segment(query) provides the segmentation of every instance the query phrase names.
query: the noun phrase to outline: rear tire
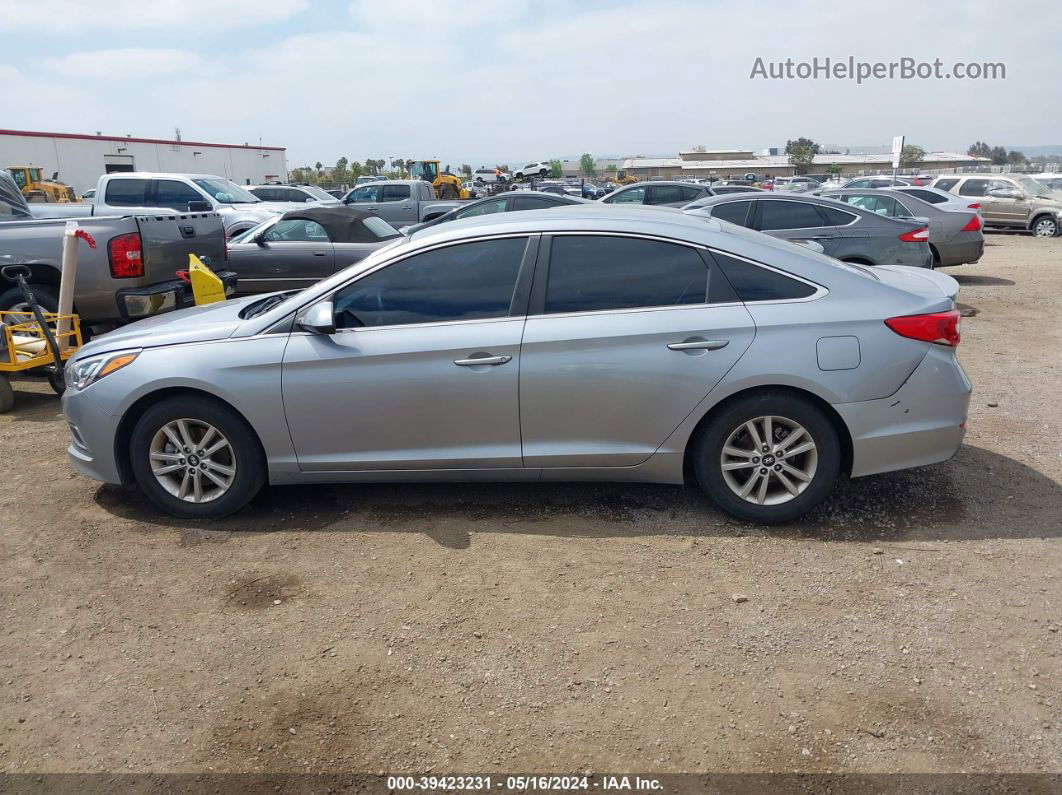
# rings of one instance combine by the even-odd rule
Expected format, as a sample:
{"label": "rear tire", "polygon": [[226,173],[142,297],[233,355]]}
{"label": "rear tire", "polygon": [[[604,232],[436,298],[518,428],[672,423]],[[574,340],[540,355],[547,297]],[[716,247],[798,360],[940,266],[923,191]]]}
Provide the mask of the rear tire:
{"label": "rear tire", "polygon": [[[266,481],[266,467],[259,441],[248,423],[232,409],[213,399],[201,396],[185,396],[166,399],[149,408],[137,422],[132,433],[129,450],[131,469],[139,486],[150,500],[163,511],[182,518],[219,519],[242,509],[260,490]],[[225,443],[216,453],[209,452],[220,443]],[[183,442],[189,437],[193,444],[186,446]],[[218,479],[226,483],[224,489],[217,484]],[[205,445],[200,450],[195,446],[201,442]],[[171,441],[175,436],[180,446]],[[183,424],[186,434],[179,430]],[[176,471],[165,471],[174,466]]]}
{"label": "rear tire", "polygon": [[[33,319],[32,310],[26,302],[21,291],[17,286],[0,293],[0,311],[25,311],[28,315],[28,321]],[[29,289],[44,312],[56,312],[58,308],[58,299],[56,288],[49,285],[29,284]]]}
{"label": "rear tire", "polygon": [[[840,471],[841,447],[837,432],[825,412],[809,400],[786,392],[762,392],[739,399],[724,408],[703,430],[696,442],[694,466],[699,485],[710,499],[725,512],[737,518],[764,524],[773,524],[796,519],[822,502],[830,493]],[[757,433],[754,437],[749,429],[750,423]],[[769,429],[771,439],[764,438]]]}

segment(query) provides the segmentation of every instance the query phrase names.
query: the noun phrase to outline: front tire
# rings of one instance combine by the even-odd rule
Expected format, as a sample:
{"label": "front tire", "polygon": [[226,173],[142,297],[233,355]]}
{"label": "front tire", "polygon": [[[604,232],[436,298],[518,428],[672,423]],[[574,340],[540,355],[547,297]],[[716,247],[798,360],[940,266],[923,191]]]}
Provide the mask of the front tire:
{"label": "front tire", "polygon": [[773,524],[793,520],[820,504],[830,493],[840,471],[841,449],[837,432],[825,412],[809,400],[783,392],[764,392],[739,399],[722,410],[704,429],[697,442],[694,459],[696,477],[701,488],[723,511],[737,518],[765,524]]}
{"label": "front tire", "polygon": [[135,425],[130,442],[130,463],[136,481],[148,498],[164,511],[178,517],[198,519],[219,519],[241,509],[259,492],[266,480],[266,468],[260,444],[252,429],[243,418],[230,408],[208,397],[185,396],[164,400],[148,409]]}
{"label": "front tire", "polygon": [[1032,230],[1035,237],[1053,237],[1058,235],[1059,227],[1057,221],[1049,216],[1042,216],[1034,220]]}

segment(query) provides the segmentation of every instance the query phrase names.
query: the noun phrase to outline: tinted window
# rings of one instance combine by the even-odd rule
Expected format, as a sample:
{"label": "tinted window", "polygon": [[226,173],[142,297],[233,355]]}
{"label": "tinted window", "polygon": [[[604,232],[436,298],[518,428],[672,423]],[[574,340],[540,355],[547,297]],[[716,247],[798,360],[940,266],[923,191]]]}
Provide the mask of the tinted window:
{"label": "tinted window", "polygon": [[384,185],[382,188],[382,194],[380,200],[382,202],[402,201],[410,198],[410,189],[408,185]]}
{"label": "tinted window", "polygon": [[314,199],[305,192],[297,189],[290,188],[282,191],[287,201],[302,203],[310,202]]}
{"label": "tinted window", "polygon": [[482,202],[468,207],[461,210],[456,214],[456,218],[463,218],[505,212],[506,208],[506,199],[502,198]]}
{"label": "tinted window", "polygon": [[941,190],[949,191],[957,184],[958,180],[950,178],[948,179],[939,179],[931,186]]}
{"label": "tinted window", "polygon": [[155,206],[179,209],[186,209],[189,202],[194,201],[207,201],[204,197],[192,188],[180,182],[173,180],[156,180]]}
{"label": "tinted window", "polygon": [[552,208],[569,204],[569,202],[555,200],[532,196],[516,196],[513,201],[514,203],[513,210],[526,210]]}
{"label": "tinted window", "polygon": [[107,183],[105,198],[105,203],[117,206],[146,206],[146,189],[149,181],[145,179],[114,179]]}
{"label": "tinted window", "polygon": [[753,202],[748,201],[735,201],[719,204],[712,208],[711,213],[712,217],[721,220],[743,226],[747,226],[748,212]]}
{"label": "tinted window", "polygon": [[905,189],[903,192],[929,203],[936,204],[944,203],[948,201],[947,197],[945,197],[928,190],[910,189],[911,190]]}
{"label": "tinted window", "polygon": [[270,201],[274,199],[274,193],[271,189],[265,188],[250,188],[248,191],[263,201]]}
{"label": "tinted window", "polygon": [[336,293],[334,297],[338,327],[375,326],[504,317],[508,315],[519,269],[526,245],[526,238],[510,238],[470,243],[434,250],[407,258],[363,278]]}
{"label": "tinted window", "polygon": [[759,230],[775,230],[796,229],[823,226],[823,221],[813,204],[796,201],[783,201],[767,200],[760,203],[761,211],[760,220],[758,226]]}
{"label": "tinted window", "polygon": [[755,189],[749,187],[739,186],[720,186],[712,189],[714,193],[721,195],[725,194],[741,192],[755,192]]}
{"label": "tinted window", "polygon": [[266,234],[266,240],[280,242],[327,242],[329,238],[323,227],[317,222],[306,219],[285,219],[277,222]]}
{"label": "tinted window", "polygon": [[595,236],[558,236],[553,239],[545,304],[546,313],[606,310],[640,307],[700,304],[706,301],[708,277],[707,268],[696,250],[680,245],[632,238]]}
{"label": "tinted window", "polygon": [[840,226],[847,225],[853,222],[857,216],[832,207],[818,206],[819,211],[823,213],[826,217],[826,224],[832,226]]}
{"label": "tinted window", "polygon": [[786,300],[802,298],[812,295],[815,291],[814,287],[752,263],[712,251],[712,256],[741,300],[748,301]]}
{"label": "tinted window", "polygon": [[844,195],[841,199],[851,205],[876,214],[891,217],[908,214],[898,210],[898,202],[892,197],[880,195],[860,195]]}
{"label": "tinted window", "polygon": [[691,201],[699,197],[703,193],[695,188],[688,188],[681,186],[675,186],[663,185],[661,186],[650,186],[648,204],[656,205],[661,204],[687,202]]}
{"label": "tinted window", "polygon": [[969,179],[963,183],[958,191],[960,195],[969,196],[984,196],[988,183],[987,179]]}
{"label": "tinted window", "polygon": [[853,180],[845,185],[845,187],[852,188],[864,188],[869,187],[870,180],[864,179],[856,179],[858,180]]}
{"label": "tinted window", "polygon": [[643,186],[640,186],[617,192],[606,200],[606,203],[643,203],[647,189]]}

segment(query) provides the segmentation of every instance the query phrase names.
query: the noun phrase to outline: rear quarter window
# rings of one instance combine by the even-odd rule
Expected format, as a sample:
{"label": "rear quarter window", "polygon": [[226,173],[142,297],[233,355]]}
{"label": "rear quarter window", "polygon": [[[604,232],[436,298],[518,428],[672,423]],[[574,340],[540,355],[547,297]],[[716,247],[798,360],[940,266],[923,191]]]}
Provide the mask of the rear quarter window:
{"label": "rear quarter window", "polygon": [[711,256],[732,286],[739,299],[746,302],[795,300],[809,297],[816,292],[816,287],[778,272],[718,251],[712,251]]}

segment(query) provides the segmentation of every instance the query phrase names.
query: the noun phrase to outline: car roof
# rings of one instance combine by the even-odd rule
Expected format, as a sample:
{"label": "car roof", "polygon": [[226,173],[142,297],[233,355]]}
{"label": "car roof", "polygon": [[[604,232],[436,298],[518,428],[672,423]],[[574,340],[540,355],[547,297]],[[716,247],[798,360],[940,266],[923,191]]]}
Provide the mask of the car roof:
{"label": "car roof", "polygon": [[748,200],[758,201],[771,200],[811,203],[828,206],[847,206],[843,202],[806,193],[778,192],[763,191],[752,191],[748,192],[738,192],[700,198],[694,201],[700,207],[735,201]]}
{"label": "car roof", "polygon": [[620,190],[624,190],[636,187],[653,186],[673,186],[696,187],[703,188],[707,186],[699,183],[677,180],[648,180],[625,186]]}

